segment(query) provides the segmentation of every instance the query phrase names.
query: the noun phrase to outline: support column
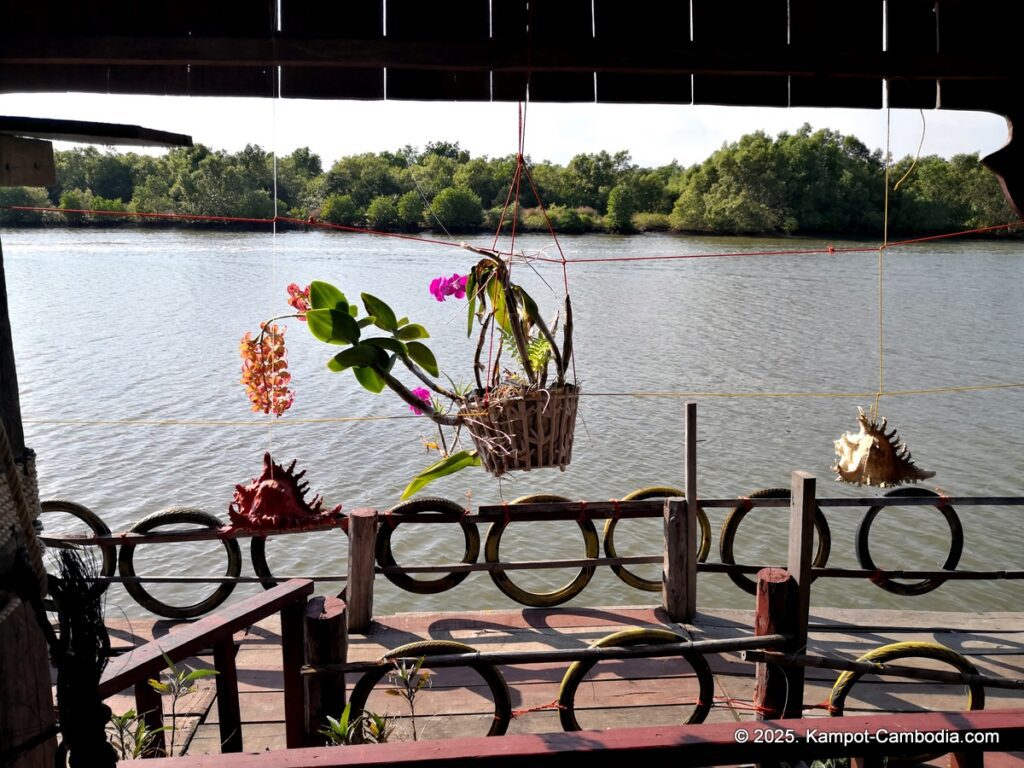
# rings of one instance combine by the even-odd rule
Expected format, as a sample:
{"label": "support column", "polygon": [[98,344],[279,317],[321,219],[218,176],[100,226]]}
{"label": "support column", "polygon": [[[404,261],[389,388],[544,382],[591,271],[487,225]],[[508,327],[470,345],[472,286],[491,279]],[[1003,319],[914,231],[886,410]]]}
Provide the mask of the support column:
{"label": "support column", "polygon": [[[23,604],[0,623],[0,764],[18,768],[49,768],[54,764],[55,737],[37,738],[55,724],[48,650],[41,630],[30,608]],[[2,249],[0,244],[0,417],[15,459],[21,461],[26,458],[8,306]]]}

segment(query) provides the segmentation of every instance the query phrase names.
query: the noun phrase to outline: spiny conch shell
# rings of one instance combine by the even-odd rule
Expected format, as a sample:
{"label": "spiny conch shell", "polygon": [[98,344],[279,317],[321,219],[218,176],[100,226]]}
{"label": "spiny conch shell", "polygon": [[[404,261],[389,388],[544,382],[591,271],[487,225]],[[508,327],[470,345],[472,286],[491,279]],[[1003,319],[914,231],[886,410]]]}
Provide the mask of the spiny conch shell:
{"label": "spiny conch shell", "polygon": [[838,474],[837,480],[862,485],[893,487],[934,477],[935,472],[924,470],[914,464],[911,454],[904,443],[900,442],[896,429],[886,433],[887,421],[883,418],[880,426],[866,416],[863,409],[859,408],[858,420],[861,430],[857,433],[847,433],[834,442],[838,462],[832,469]]}
{"label": "spiny conch shell", "polygon": [[241,528],[266,530],[310,527],[339,518],[341,504],[329,510],[322,510],[322,498],[317,494],[310,503],[305,500],[308,483],[300,482],[306,471],[294,473],[295,459],[286,470],[282,465],[274,463],[269,452],[264,455],[262,474],[247,486],[237,485],[228,510],[232,526]]}

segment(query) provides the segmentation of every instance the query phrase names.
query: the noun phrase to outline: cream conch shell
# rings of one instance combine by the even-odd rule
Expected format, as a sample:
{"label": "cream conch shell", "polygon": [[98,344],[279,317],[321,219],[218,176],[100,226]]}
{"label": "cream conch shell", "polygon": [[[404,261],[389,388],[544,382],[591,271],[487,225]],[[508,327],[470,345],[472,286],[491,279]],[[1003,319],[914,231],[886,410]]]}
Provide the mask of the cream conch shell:
{"label": "cream conch shell", "polygon": [[935,472],[924,470],[916,466],[906,445],[900,441],[896,429],[886,434],[887,422],[883,417],[880,426],[866,416],[863,409],[859,408],[858,420],[861,430],[857,433],[846,433],[834,442],[836,454],[839,458],[833,469],[838,475],[837,480],[862,485],[893,487],[934,477]]}

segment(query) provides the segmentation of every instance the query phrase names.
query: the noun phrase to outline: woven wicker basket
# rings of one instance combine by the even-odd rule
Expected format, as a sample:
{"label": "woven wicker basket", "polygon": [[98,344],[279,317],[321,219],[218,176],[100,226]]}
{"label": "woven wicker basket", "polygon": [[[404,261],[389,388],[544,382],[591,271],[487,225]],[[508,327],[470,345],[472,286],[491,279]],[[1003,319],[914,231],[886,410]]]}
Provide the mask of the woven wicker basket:
{"label": "woven wicker basket", "polygon": [[556,467],[563,469],[570,463],[579,393],[579,386],[566,384],[563,388],[536,390],[506,398],[490,398],[485,401],[481,393],[477,392],[460,412],[485,468],[496,477],[512,470],[530,470],[535,468]]}

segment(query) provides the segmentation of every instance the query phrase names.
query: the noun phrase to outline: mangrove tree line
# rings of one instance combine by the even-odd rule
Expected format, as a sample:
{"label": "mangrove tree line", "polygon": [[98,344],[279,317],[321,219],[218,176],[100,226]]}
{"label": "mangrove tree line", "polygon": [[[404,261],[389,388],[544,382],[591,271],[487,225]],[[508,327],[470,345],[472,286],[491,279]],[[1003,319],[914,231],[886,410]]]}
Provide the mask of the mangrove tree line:
{"label": "mangrove tree line", "polygon": [[[68,213],[38,213],[0,208],[0,225],[111,225],[123,219],[70,212],[83,210],[258,218],[269,218],[276,211],[290,217],[379,230],[408,231],[430,228],[454,231],[495,230],[507,202],[516,156],[474,157],[456,143],[440,141],[418,148],[342,157],[326,170],[319,156],[304,147],[276,160],[276,186],[273,155],[253,144],[235,153],[198,146],[172,150],[161,156],[104,151],[91,147],[56,152],[57,185],[47,188],[0,188],[0,206],[20,205],[61,208]],[[631,232],[657,230],[731,234],[819,234],[878,237],[882,227],[885,190],[884,156],[854,137],[807,126],[772,137],[759,130],[723,146],[701,163],[686,168],[675,162],[656,168],[638,167],[626,151],[578,154],[565,165],[527,161],[552,223],[560,232]],[[961,154],[947,160],[937,156],[899,159],[890,169],[890,233],[923,235],[1002,224],[1015,219],[994,176],[982,166],[976,154]],[[520,186],[520,228],[537,231],[548,226],[527,183]],[[135,225],[153,225],[160,220],[132,219]]]}

